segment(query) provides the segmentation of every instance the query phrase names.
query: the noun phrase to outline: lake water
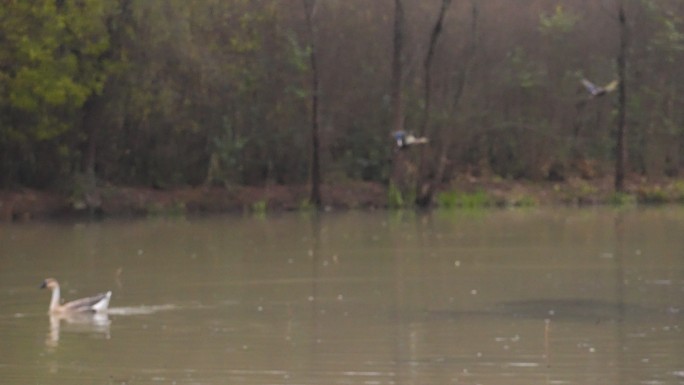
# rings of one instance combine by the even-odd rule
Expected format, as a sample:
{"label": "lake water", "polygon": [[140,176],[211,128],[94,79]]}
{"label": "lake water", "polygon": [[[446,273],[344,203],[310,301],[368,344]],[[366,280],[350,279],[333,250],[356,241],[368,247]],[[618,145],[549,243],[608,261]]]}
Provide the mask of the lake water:
{"label": "lake water", "polygon": [[[49,222],[0,225],[0,382],[4,384],[550,384],[684,384],[684,209],[678,206],[647,209],[550,209],[432,212],[356,212],[315,215],[297,213],[250,217],[216,217],[75,223]],[[113,290],[109,314],[98,318],[51,319],[47,314],[49,292],[37,289],[45,277],[57,277],[67,300]]]}

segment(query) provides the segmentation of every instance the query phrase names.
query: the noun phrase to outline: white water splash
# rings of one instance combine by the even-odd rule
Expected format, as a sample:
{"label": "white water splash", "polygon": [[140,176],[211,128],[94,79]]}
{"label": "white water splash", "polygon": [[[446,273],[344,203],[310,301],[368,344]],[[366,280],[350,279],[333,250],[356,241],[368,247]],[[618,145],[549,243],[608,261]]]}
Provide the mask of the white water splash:
{"label": "white water splash", "polygon": [[134,307],[123,307],[111,308],[108,310],[108,314],[113,315],[144,315],[156,313],[162,311],[173,310],[179,308],[175,305],[171,304],[166,304],[164,305],[146,305]]}

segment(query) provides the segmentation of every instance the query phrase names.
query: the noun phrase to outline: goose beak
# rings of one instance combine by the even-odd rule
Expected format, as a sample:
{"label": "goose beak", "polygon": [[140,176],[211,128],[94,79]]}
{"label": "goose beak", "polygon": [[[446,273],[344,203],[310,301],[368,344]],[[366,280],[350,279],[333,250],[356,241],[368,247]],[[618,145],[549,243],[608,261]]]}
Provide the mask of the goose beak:
{"label": "goose beak", "polygon": [[43,281],[43,282],[39,288],[41,289],[45,289],[47,286],[47,285],[46,281]]}

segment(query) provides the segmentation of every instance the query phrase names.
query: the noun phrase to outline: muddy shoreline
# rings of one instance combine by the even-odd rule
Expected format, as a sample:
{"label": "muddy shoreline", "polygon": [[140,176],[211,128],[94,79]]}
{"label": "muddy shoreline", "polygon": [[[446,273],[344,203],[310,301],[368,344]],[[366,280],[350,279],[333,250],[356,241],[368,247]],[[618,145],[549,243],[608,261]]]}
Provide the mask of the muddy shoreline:
{"label": "muddy shoreline", "polygon": [[[55,192],[26,189],[0,190],[0,221],[8,222],[50,218],[87,217],[137,217],[155,215],[169,215],[262,212],[305,210],[312,208],[307,204],[309,191],[307,185],[293,186],[272,185],[259,187],[236,186],[232,187],[190,187],[164,190],[140,187],[105,186],[97,189],[95,203],[88,202],[84,199]],[[684,179],[665,179],[656,181],[636,178],[629,181],[626,194],[614,194],[611,179],[593,180],[574,179],[562,182],[537,182],[468,178],[439,188],[438,194],[475,194],[486,199],[486,206],[502,207],[511,206],[546,206],[550,205],[581,206],[587,205],[684,203]],[[325,184],[322,189],[323,203],[327,209],[336,210],[363,209],[383,209],[393,206],[388,200],[387,187],[381,184],[368,182],[348,182],[335,184]],[[435,199],[435,206],[440,206],[440,199]]]}

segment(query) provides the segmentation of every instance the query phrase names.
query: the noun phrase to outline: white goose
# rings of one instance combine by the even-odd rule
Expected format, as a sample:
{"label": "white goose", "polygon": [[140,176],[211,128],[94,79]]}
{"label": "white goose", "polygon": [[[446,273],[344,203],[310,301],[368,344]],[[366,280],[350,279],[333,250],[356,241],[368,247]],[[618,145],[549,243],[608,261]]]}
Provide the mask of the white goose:
{"label": "white goose", "polygon": [[60,287],[58,281],[52,278],[45,279],[40,287],[41,289],[48,288],[52,290],[52,295],[49,310],[50,315],[51,314],[84,313],[99,313],[107,311],[111,297],[111,291],[93,296],[76,300],[62,304],[60,302]]}

